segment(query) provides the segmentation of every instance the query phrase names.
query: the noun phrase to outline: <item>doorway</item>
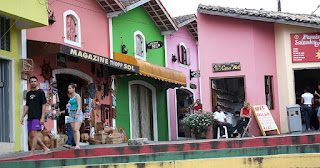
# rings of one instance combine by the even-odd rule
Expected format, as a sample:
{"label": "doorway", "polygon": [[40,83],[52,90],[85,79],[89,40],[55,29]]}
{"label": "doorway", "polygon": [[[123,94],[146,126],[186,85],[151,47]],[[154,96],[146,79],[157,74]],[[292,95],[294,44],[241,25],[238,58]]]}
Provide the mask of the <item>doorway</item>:
{"label": "doorway", "polygon": [[[318,88],[317,87],[320,82],[320,69],[304,69],[302,70],[296,70],[294,71],[295,85],[295,90],[296,104],[301,104],[301,96],[304,92],[304,90],[306,87],[310,87],[312,95],[317,90],[318,93],[320,91],[316,89]],[[320,107],[319,101],[316,101],[317,100],[320,98],[316,96],[315,97],[315,103],[312,108],[313,111],[312,112],[310,124],[314,129],[318,129],[319,127],[319,123],[316,114],[316,109],[319,105]],[[305,125],[304,116],[305,115],[301,113],[302,115],[302,121],[303,125]],[[305,127],[302,128],[305,129]]]}
{"label": "doorway", "polygon": [[154,122],[153,117],[154,119],[153,99],[152,90],[148,88],[145,86],[138,84],[132,84],[131,86],[130,84],[131,92],[131,111],[132,133],[132,137],[133,139],[140,138],[146,138],[149,140],[153,140],[155,139],[154,134]]}
{"label": "doorway", "polygon": [[191,136],[190,131],[187,131],[184,127],[183,123],[182,122],[183,118],[188,114],[189,114],[193,113],[193,109],[192,112],[189,107],[191,106],[194,101],[194,98],[193,93],[188,90],[184,89],[177,89],[176,91],[176,95],[177,101],[176,99],[177,105],[176,104],[177,110],[177,123],[178,137],[184,137],[191,138]]}
{"label": "doorway", "polygon": [[[88,82],[76,76],[67,74],[56,74],[57,86],[59,98],[60,102],[59,103],[60,112],[61,111],[65,110],[69,100],[68,93],[68,85],[71,83],[73,83],[77,85],[76,89],[76,93],[78,93],[81,97],[82,98],[81,102],[82,106],[81,108],[82,110],[87,108],[87,106],[89,106],[88,102],[83,100],[87,99],[86,95],[84,93],[86,88],[84,87],[89,84],[88,83]],[[65,133],[66,129],[65,128],[65,115],[61,114],[58,119],[58,133]],[[82,130],[84,129],[82,128],[81,128]]]}
{"label": "doorway", "polygon": [[234,127],[236,124],[237,119],[240,114],[241,109],[245,100],[245,98],[244,77],[225,77],[227,78],[222,78],[212,79],[212,111],[214,112],[217,105],[221,107],[223,111],[227,113],[227,121],[233,125]]}
{"label": "doorway", "polygon": [[10,87],[9,86],[9,61],[1,60],[0,61],[0,113],[1,119],[0,126],[0,142],[10,142],[10,133],[11,129],[10,124],[10,118],[9,105],[10,105],[9,98],[10,100],[9,91]]}

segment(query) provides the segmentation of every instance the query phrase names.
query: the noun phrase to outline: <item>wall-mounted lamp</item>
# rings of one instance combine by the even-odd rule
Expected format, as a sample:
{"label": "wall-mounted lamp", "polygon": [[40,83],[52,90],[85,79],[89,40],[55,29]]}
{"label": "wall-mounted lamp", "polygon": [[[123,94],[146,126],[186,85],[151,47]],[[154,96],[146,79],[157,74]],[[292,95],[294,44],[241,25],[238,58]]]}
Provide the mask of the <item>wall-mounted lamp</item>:
{"label": "wall-mounted lamp", "polygon": [[126,45],[121,45],[122,50],[122,54],[127,54],[128,52],[128,48],[127,50]]}
{"label": "wall-mounted lamp", "polygon": [[172,54],[172,61],[175,62],[177,61],[177,58],[175,54]]}
{"label": "wall-mounted lamp", "polygon": [[55,22],[56,22],[54,14],[54,11],[51,16],[50,16],[48,20],[50,25],[51,25]]}

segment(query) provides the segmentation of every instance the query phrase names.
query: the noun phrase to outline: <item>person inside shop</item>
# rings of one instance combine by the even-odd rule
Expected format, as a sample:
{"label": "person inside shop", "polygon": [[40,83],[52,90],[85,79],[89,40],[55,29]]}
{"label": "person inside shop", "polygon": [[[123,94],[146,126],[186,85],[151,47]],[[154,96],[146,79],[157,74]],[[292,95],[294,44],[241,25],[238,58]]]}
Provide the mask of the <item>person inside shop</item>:
{"label": "person inside shop", "polygon": [[302,112],[304,114],[306,125],[306,130],[309,131],[310,131],[310,123],[312,111],[312,106],[314,103],[314,98],[313,94],[310,93],[310,87],[306,87],[304,90],[304,94],[301,95]]}
{"label": "person inside shop", "polygon": [[228,132],[229,133],[233,133],[234,131],[234,129],[232,125],[233,124],[227,123],[226,116],[222,110],[222,108],[218,105],[215,107],[216,111],[213,115],[214,115],[214,120],[216,124],[217,127],[220,127],[220,134],[221,136],[221,132],[223,129],[224,131],[223,126],[227,126]]}
{"label": "person inside shop", "polygon": [[320,84],[319,82],[316,90],[315,91],[315,95],[314,93],[315,97],[315,101],[318,102],[317,112],[317,116],[319,123],[319,128],[318,128],[320,131]]}
{"label": "person inside shop", "polygon": [[[74,141],[73,131],[71,125],[69,121],[69,113],[71,105],[68,103],[66,106],[66,107],[65,111],[63,111],[59,112],[66,115],[64,115],[65,117],[65,121],[67,128],[67,133],[68,139],[65,144],[64,147],[69,148],[73,148],[71,147],[76,146],[75,139]],[[67,96],[70,98],[70,95]]]}
{"label": "person inside shop", "polygon": [[76,84],[72,83],[68,85],[68,92],[70,96],[69,105],[70,103],[69,119],[73,132],[73,134],[75,141],[76,144],[75,149],[80,149],[79,142],[80,144],[80,129],[83,119],[83,113],[81,110],[81,99],[80,95],[76,93],[75,88],[76,90]]}
{"label": "person inside shop", "polygon": [[31,85],[31,90],[27,93],[26,100],[26,104],[24,107],[24,111],[20,121],[23,126],[24,122],[24,118],[28,113],[28,124],[27,122],[28,129],[28,133],[31,133],[32,141],[31,146],[31,150],[30,155],[34,155],[35,147],[37,143],[43,148],[43,152],[46,153],[50,152],[50,149],[47,148],[40,138],[39,138],[37,133],[41,130],[41,125],[43,125],[45,121],[45,113],[46,105],[47,101],[44,92],[38,88],[38,81],[37,77],[33,76],[32,75],[29,79],[30,87]]}
{"label": "person inside shop", "polygon": [[246,101],[245,100],[243,107],[241,109],[240,114],[240,118],[237,122],[236,127],[235,126],[236,130],[235,129],[234,134],[238,134],[237,137],[238,138],[240,138],[243,133],[243,126],[246,126],[247,125],[249,121],[252,116],[252,111],[250,107],[250,103]]}
{"label": "person inside shop", "polygon": [[191,107],[192,107],[193,110],[197,111],[202,110],[202,104],[200,99],[197,99],[196,102],[193,103]]}

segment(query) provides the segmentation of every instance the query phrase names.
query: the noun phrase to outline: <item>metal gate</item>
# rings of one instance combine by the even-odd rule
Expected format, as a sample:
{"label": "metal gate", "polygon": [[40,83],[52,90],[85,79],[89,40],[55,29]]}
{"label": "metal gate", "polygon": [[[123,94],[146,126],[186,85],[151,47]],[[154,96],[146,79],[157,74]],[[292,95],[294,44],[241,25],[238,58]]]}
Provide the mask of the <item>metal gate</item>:
{"label": "metal gate", "polygon": [[0,142],[10,142],[10,125],[9,120],[10,122],[9,113],[9,63],[8,61],[0,60]]}

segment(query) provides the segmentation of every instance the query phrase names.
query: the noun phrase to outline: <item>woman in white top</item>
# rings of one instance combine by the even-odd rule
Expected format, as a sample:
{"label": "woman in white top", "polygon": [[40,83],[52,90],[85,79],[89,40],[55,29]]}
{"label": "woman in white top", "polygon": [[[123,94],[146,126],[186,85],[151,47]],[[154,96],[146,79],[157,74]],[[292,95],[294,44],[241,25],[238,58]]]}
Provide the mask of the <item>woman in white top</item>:
{"label": "woman in white top", "polygon": [[309,131],[310,131],[310,122],[312,111],[312,104],[314,104],[314,98],[313,94],[310,93],[310,87],[306,87],[305,91],[304,89],[304,94],[301,95],[302,113],[303,111],[305,119],[306,125],[306,130]]}

